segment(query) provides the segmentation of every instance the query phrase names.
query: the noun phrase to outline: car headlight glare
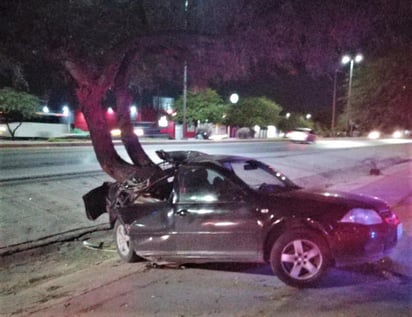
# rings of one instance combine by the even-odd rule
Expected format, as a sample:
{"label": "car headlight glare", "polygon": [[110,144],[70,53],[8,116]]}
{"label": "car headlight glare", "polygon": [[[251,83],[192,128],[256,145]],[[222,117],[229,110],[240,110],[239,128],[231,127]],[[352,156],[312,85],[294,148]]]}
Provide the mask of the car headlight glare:
{"label": "car headlight glare", "polygon": [[368,138],[371,139],[376,140],[374,139],[379,139],[381,135],[382,134],[378,131],[374,130],[375,131],[371,131],[368,135]]}
{"label": "car headlight glare", "polygon": [[355,208],[353,209],[352,209],[347,213],[345,215],[340,221],[340,222],[345,223],[354,223],[366,225],[370,225],[379,224],[383,222],[382,219],[376,211],[371,209]]}
{"label": "car headlight glare", "polygon": [[144,136],[144,130],[141,128],[136,128],[135,127],[134,132],[137,136]]}

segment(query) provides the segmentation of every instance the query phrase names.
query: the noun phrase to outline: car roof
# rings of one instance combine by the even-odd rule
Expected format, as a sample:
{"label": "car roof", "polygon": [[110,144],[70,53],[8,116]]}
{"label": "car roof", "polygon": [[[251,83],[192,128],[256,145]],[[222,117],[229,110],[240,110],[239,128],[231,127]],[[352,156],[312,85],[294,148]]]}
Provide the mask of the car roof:
{"label": "car roof", "polygon": [[296,128],[292,129],[292,131],[296,131],[309,132],[313,131],[313,129],[309,128]]}
{"label": "car roof", "polygon": [[[228,155],[211,155],[203,152],[193,151],[173,151],[167,152],[163,150],[158,150],[160,151],[156,151],[157,155],[167,163],[175,166],[176,167],[182,165],[189,165],[210,166],[212,165],[226,168],[224,163],[234,163],[238,162],[242,163],[253,162],[257,162],[260,164],[264,164],[264,163],[252,158],[240,156]],[[293,182],[287,179],[287,183],[288,182],[295,187],[298,188]]]}
{"label": "car roof", "polygon": [[163,160],[169,163],[178,165],[185,164],[208,164],[212,163],[221,165],[225,162],[244,161],[254,160],[250,158],[238,156],[228,155],[211,155],[203,152],[195,151],[167,151],[160,150],[156,151],[157,155]]}

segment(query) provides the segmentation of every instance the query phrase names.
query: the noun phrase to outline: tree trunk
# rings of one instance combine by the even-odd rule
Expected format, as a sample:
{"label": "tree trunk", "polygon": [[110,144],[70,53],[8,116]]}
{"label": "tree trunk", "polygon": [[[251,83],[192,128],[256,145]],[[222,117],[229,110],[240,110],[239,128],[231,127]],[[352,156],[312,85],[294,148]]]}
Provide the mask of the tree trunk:
{"label": "tree trunk", "polygon": [[138,169],[125,161],[119,156],[114,147],[104,114],[104,110],[101,105],[101,101],[105,93],[105,87],[101,87],[96,84],[77,89],[76,93],[81,105],[81,109],[85,117],[89,129],[90,135],[97,159],[103,170],[117,181],[123,181],[134,176]]}
{"label": "tree trunk", "polygon": [[13,129],[11,129],[10,125],[9,127],[9,122],[6,122],[6,125],[9,132],[11,136],[11,139],[14,140],[15,140],[15,135],[16,131],[22,124],[22,122],[18,122],[20,123]]}
{"label": "tree trunk", "polygon": [[[129,55],[117,56],[112,63],[108,63],[99,74],[94,73],[93,67],[74,62],[68,58],[64,60],[64,64],[69,73],[73,76],[78,86],[76,93],[89,129],[91,139],[97,159],[103,170],[117,181],[121,182],[127,179],[135,178],[139,180],[144,180],[149,178],[154,179],[161,175],[161,169],[153,163],[144,151],[137,137],[134,133],[131,123],[129,109],[131,97],[128,91],[127,70]],[[122,140],[129,155],[135,165],[130,164],[122,159],[115,150],[110,132],[105,117],[105,109],[102,108],[101,102],[108,89],[113,85],[116,77],[118,77],[116,83],[116,92],[118,105],[117,112],[120,127],[122,131]]]}
{"label": "tree trunk", "polygon": [[132,161],[136,165],[140,167],[157,167],[148,156],[141,145],[137,136],[134,132],[134,128],[131,122],[130,117],[130,110],[129,108],[131,104],[132,98],[127,88],[122,87],[116,90],[117,110],[116,112],[117,116],[118,125],[121,130],[121,138],[126,150]]}
{"label": "tree trunk", "polygon": [[132,102],[132,97],[129,88],[129,68],[135,54],[135,50],[131,50],[123,55],[122,63],[119,66],[117,74],[115,78],[115,90],[117,109],[116,111],[118,124],[121,131],[121,139],[129,156],[134,164],[139,167],[138,177],[144,179],[151,177],[152,180],[162,175],[162,171],[149,157],[144,150],[137,136],[134,132],[134,128],[131,122],[130,115],[130,106]]}

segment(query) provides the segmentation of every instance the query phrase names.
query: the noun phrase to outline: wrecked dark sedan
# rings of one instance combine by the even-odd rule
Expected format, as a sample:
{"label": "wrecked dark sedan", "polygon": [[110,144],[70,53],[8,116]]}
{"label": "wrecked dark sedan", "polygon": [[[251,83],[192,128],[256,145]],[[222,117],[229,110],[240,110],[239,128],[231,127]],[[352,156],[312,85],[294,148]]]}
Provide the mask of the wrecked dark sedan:
{"label": "wrecked dark sedan", "polygon": [[279,279],[288,284],[297,287],[312,286],[319,282],[330,265],[352,264],[378,260],[396,245],[402,231],[402,225],[386,203],[379,199],[339,192],[305,190],[296,185],[280,172],[257,160],[243,157],[210,155],[198,152],[186,151],[165,152],[158,150],[158,154],[163,160],[164,176],[155,181],[137,182],[130,181],[123,184],[106,184],[84,196],[88,219],[95,219],[105,211],[109,212],[119,256],[125,261],[132,262],[142,258],[159,265],[170,263],[177,264],[215,262],[268,262]]}

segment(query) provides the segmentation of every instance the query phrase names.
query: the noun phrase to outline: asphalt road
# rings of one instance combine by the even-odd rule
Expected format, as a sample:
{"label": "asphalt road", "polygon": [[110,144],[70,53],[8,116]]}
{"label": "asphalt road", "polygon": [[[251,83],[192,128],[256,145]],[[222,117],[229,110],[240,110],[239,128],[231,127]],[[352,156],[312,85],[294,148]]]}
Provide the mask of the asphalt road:
{"label": "asphalt road", "polygon": [[[143,142],[143,147],[148,154],[155,162],[160,161],[154,151],[159,149],[170,150],[195,150],[215,154],[228,154],[248,156],[258,158],[276,166],[294,178],[293,165],[307,164],[309,170],[318,171],[317,162],[330,166],[333,162],[336,167],[343,168],[347,166],[353,166],[355,161],[361,161],[373,165],[376,158],[380,160],[386,158],[407,157],[410,152],[410,147],[412,140],[380,140],[376,141],[357,139],[342,139],[338,140],[330,139],[328,140],[321,140],[315,144],[295,144],[287,142],[265,141],[229,141],[221,142],[199,141],[182,142],[176,141],[150,142]],[[92,148],[89,144],[80,146],[46,143],[35,146],[31,143],[19,143],[24,146],[14,147],[9,147],[12,143],[0,143],[0,182],[16,179],[23,179],[56,175],[69,175],[101,171]],[[118,152],[126,161],[130,161],[123,147],[119,144],[116,148]],[[287,157],[288,162],[292,157],[291,164],[285,163]],[[352,154],[345,156],[344,151]],[[306,176],[300,174],[295,177]]]}

